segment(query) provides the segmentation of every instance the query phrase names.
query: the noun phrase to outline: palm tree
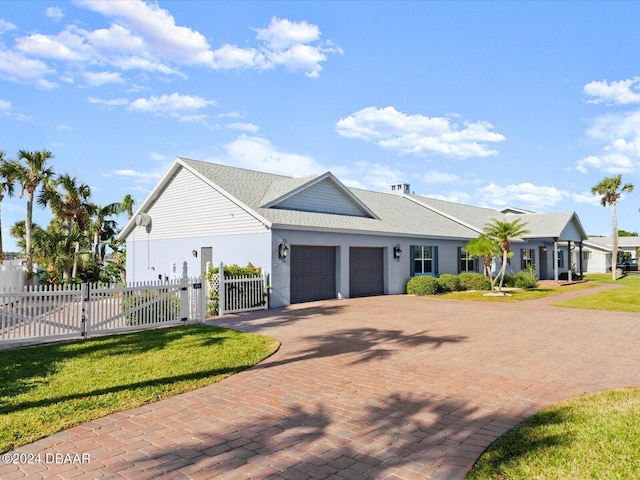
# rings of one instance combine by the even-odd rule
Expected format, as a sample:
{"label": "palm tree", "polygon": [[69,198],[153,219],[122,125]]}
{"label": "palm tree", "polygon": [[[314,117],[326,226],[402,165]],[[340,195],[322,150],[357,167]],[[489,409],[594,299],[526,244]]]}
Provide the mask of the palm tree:
{"label": "palm tree", "polygon": [[608,204],[611,208],[612,218],[612,280],[616,281],[616,267],[618,252],[618,236],[617,221],[616,204],[624,192],[632,193],[634,186],[629,183],[622,185],[622,174],[611,177],[606,177],[591,189],[593,195],[601,195],[601,205],[605,208]]}
{"label": "palm tree", "polygon": [[[7,167],[7,162],[5,159],[5,152],[0,149],[0,205],[3,200],[6,193],[10,197],[12,197],[14,193],[14,182],[10,175],[10,171]],[[0,266],[4,259],[2,236],[2,230],[1,215],[0,218]]]}
{"label": "palm tree", "polygon": [[[65,281],[76,277],[80,250],[80,241],[85,239],[84,234],[89,226],[90,218],[94,211],[95,207],[89,200],[91,193],[90,187],[83,183],[79,183],[76,177],[72,177],[68,174],[62,174],[54,181],[50,182],[43,188],[38,200],[43,207],[49,205],[55,216],[61,220],[62,224],[66,230],[68,239],[64,244],[67,248],[74,250],[73,254],[69,251],[69,255],[73,260],[73,268],[70,273],[65,269]],[[73,242],[70,241],[72,235],[77,239]]]}
{"label": "palm tree", "polygon": [[116,234],[117,226],[117,222],[107,218],[116,215],[122,212],[122,203],[117,202],[105,206],[93,205],[93,216],[89,224],[89,230],[93,238],[93,255],[94,261],[98,264],[103,264],[106,250],[106,245],[112,241]]}
{"label": "palm tree", "polygon": [[32,241],[32,228],[33,202],[36,190],[43,184],[47,184],[53,178],[54,173],[52,168],[46,166],[47,161],[55,157],[49,150],[35,151],[20,150],[18,160],[8,161],[5,166],[8,177],[13,179],[21,186],[20,199],[27,191],[27,208],[25,226],[25,248],[28,276],[27,281],[29,286],[33,285],[33,279],[32,274],[33,270]]}
{"label": "palm tree", "polygon": [[516,219],[511,222],[493,219],[491,223],[486,224],[484,228],[484,234],[498,244],[502,253],[502,266],[499,274],[501,277],[498,290],[501,291],[504,282],[504,278],[506,273],[507,261],[509,257],[510,244],[511,240],[519,238],[530,232],[525,228],[526,224],[520,219]]}
{"label": "palm tree", "polygon": [[133,215],[133,208],[135,205],[135,201],[131,195],[130,194],[126,194],[124,198],[120,204],[121,206],[121,212],[126,212],[128,216],[128,220],[129,218],[130,220]]}
{"label": "palm tree", "polygon": [[492,264],[494,258],[500,255],[500,250],[494,241],[485,235],[481,235],[477,238],[471,239],[463,249],[470,255],[473,257],[482,257],[484,272],[489,278],[491,282],[491,290],[495,290],[495,280],[492,271]]}

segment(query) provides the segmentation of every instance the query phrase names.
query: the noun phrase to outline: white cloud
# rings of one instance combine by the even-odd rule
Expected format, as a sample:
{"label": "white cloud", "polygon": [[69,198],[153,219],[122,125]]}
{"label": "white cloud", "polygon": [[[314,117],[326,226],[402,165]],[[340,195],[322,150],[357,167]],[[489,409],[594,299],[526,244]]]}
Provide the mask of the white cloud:
{"label": "white cloud", "polygon": [[84,72],[83,75],[85,79],[87,84],[94,87],[109,84],[114,84],[125,83],[121,76],[120,72]]}
{"label": "white cloud", "polygon": [[54,70],[50,69],[45,63],[39,60],[29,59],[12,51],[0,49],[0,77],[10,81],[32,84],[41,89],[45,90],[49,90],[57,87],[57,84],[46,79],[45,76],[55,73]]}
{"label": "white cloud", "polygon": [[[326,61],[328,53],[342,53],[341,49],[330,41],[321,42],[319,28],[305,21],[295,22],[285,19],[272,18],[267,28],[256,29],[257,46],[244,48],[227,43],[214,50],[201,33],[189,27],[178,25],[169,11],[154,3],[142,1],[117,1],[99,2],[88,0],[77,0],[75,4],[98,13],[112,21],[108,27],[87,30],[71,23],[55,34],[34,33],[14,38],[15,46],[10,51],[38,61],[56,62],[67,67],[64,74],[70,84],[74,75],[81,74],[84,66],[89,64],[116,68],[125,71],[137,70],[186,77],[180,70],[180,66],[198,66],[215,70],[246,69],[262,70],[282,67],[293,72],[301,72],[310,77],[317,77],[322,69],[321,63]],[[35,84],[42,88],[47,88],[45,76],[52,73],[54,64],[43,64],[37,69],[31,69],[28,77],[36,77],[37,81],[18,74],[4,77],[12,81]],[[47,15],[57,20],[62,17],[62,11],[56,7],[47,9]],[[0,19],[0,33],[16,28],[13,24]]]}
{"label": "white cloud", "polygon": [[16,26],[12,23],[0,18],[0,33],[3,33],[12,30],[16,29]]}
{"label": "white cloud", "polygon": [[64,124],[60,124],[55,128],[60,131],[73,131],[73,129],[71,126]]}
{"label": "white cloud", "polygon": [[187,27],[177,25],[173,16],[167,10],[160,8],[156,3],[136,2],[98,2],[87,0],[81,0],[76,3],[107,17],[112,17],[123,23],[128,27],[137,31],[144,39],[145,47],[160,57],[181,64],[207,64],[211,63],[212,55],[208,43],[203,35],[196,31]]}
{"label": "white cloud", "polygon": [[107,100],[101,99],[94,97],[89,97],[88,99],[89,103],[107,106],[108,107],[124,106],[129,104],[129,100],[122,98],[111,99]]}
{"label": "white cloud", "polygon": [[12,109],[12,105],[11,102],[3,100],[0,100],[0,112],[8,112]]}
{"label": "white cloud", "polygon": [[468,204],[471,202],[471,196],[465,192],[455,191],[449,191],[446,195],[436,194],[426,194],[421,196],[429,198],[451,202],[457,203]]}
{"label": "white cloud", "polygon": [[577,193],[571,194],[571,197],[574,202],[583,204],[587,204],[595,206],[599,206],[601,205],[600,201],[600,197],[595,195],[590,192],[585,192],[581,193]]}
{"label": "white cloud", "polygon": [[577,162],[576,170],[582,173],[587,173],[591,169],[595,169],[614,174],[631,172],[635,170],[636,166],[628,156],[617,153],[613,153],[600,156],[591,155]]}
{"label": "white cloud", "polygon": [[239,137],[225,146],[226,153],[232,161],[233,165],[255,170],[290,176],[305,176],[322,173],[326,171],[311,157],[278,150],[269,140],[261,137],[254,137],[243,134]]}
{"label": "white cloud", "polygon": [[24,37],[16,38],[15,48],[26,55],[47,59],[68,61],[69,62],[87,62],[92,59],[94,53],[92,48],[86,41],[83,35],[73,31],[73,26],[63,31],[56,35],[45,35],[37,33]]}
{"label": "white cloud", "polygon": [[392,107],[379,108],[367,107],[338,121],[335,131],[341,136],[360,139],[394,151],[401,155],[407,154],[424,155],[439,155],[455,158],[484,157],[499,153],[487,144],[504,141],[505,137],[501,134],[491,131],[493,127],[489,122],[464,123],[462,128],[448,117],[429,117],[421,115],[408,115],[398,111]]}
{"label": "white cloud", "polygon": [[607,80],[599,81],[593,81],[585,85],[584,92],[587,96],[596,97],[587,103],[600,103],[622,105],[640,103],[640,77],[636,76],[631,79],[608,82]]}
{"label": "white cloud", "polygon": [[161,178],[162,174],[155,172],[143,172],[132,169],[122,169],[113,171],[113,175],[117,176],[122,177],[133,179],[138,183],[154,183]]}
{"label": "white cloud", "polygon": [[485,187],[479,188],[477,192],[481,199],[481,203],[491,205],[495,207],[504,207],[508,206],[528,209],[536,211],[544,210],[555,205],[570,196],[569,191],[547,186],[540,186],[529,183],[523,183],[512,185],[502,186],[492,183]]}
{"label": "white cloud", "polygon": [[205,99],[199,96],[182,95],[177,93],[173,93],[169,95],[153,96],[146,98],[139,98],[131,102],[128,107],[128,110],[145,113],[151,113],[162,116],[167,116],[188,121],[201,121],[206,116],[195,113],[206,107],[215,105],[214,101]]}
{"label": "white cloud", "polygon": [[239,122],[236,122],[225,125],[227,129],[238,130],[254,133],[258,132],[260,130],[259,126],[251,123]]}
{"label": "white cloud", "polygon": [[459,182],[461,178],[457,175],[443,172],[432,171],[428,171],[421,175],[420,174],[420,179],[426,183],[446,183]]}
{"label": "white cloud", "polygon": [[49,18],[53,19],[54,21],[58,21],[62,19],[63,17],[63,13],[61,8],[57,7],[48,7],[45,12],[45,15]]}

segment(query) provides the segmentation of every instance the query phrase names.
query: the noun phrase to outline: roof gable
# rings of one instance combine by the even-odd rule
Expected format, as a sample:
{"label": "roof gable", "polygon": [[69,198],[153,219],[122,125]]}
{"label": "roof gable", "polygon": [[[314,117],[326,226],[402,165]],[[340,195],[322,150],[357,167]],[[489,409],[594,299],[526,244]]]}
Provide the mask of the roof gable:
{"label": "roof gable", "polygon": [[266,203],[262,204],[262,208],[281,209],[362,217],[371,218],[378,218],[374,212],[339,181],[330,171],[320,176],[309,179],[288,179],[272,183],[265,195]]}

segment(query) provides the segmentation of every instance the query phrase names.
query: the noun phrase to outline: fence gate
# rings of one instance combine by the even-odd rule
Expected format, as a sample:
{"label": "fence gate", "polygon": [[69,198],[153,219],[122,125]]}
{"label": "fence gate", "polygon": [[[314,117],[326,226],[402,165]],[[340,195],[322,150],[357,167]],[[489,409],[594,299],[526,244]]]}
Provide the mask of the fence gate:
{"label": "fence gate", "polygon": [[125,286],[94,284],[86,284],[61,287],[43,287],[0,292],[0,343],[34,342],[111,333],[185,323],[202,322],[205,318],[207,295],[203,287],[204,277],[192,279],[183,277],[178,280],[166,283],[144,283]]}
{"label": "fence gate", "polygon": [[217,304],[218,315],[257,310],[268,309],[268,277],[264,274],[256,276],[225,276],[224,271],[224,265],[221,262],[218,274],[213,276],[212,283],[209,287],[217,298],[218,306]]}
{"label": "fence gate", "polygon": [[81,336],[85,334],[86,306],[81,285],[71,285],[67,286],[39,286],[0,292],[0,341],[29,341],[41,338],[48,339],[58,339]]}

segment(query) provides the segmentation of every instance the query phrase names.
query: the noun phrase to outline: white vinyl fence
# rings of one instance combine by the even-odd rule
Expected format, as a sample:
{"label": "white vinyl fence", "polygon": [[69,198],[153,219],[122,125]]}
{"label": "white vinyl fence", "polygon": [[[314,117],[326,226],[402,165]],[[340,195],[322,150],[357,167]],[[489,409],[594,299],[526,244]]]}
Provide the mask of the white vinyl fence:
{"label": "white vinyl fence", "polygon": [[201,322],[205,320],[210,288],[219,300],[219,315],[268,308],[268,280],[266,275],[250,277],[225,277],[222,264],[220,277],[215,279],[214,285],[207,285],[205,277],[187,278],[185,262],[182,277],[168,282],[152,282],[123,285],[85,284],[76,285],[3,288],[0,292],[0,345],[15,343],[36,343],[68,338],[84,338],[94,335],[108,334],[168,325]]}
{"label": "white vinyl fence", "polygon": [[202,287],[204,278],[192,279],[185,277],[177,281],[165,283],[148,283],[125,286],[89,284],[57,286],[46,286],[0,291],[0,343],[12,343],[29,342],[88,336],[157,327],[163,325],[200,322],[205,320],[206,294]]}
{"label": "white vinyl fence", "polygon": [[224,271],[224,266],[221,262],[218,275],[213,275],[209,287],[213,302],[217,301],[217,311],[220,316],[226,314],[257,310],[268,309],[268,277],[264,274],[256,276],[225,276]]}

